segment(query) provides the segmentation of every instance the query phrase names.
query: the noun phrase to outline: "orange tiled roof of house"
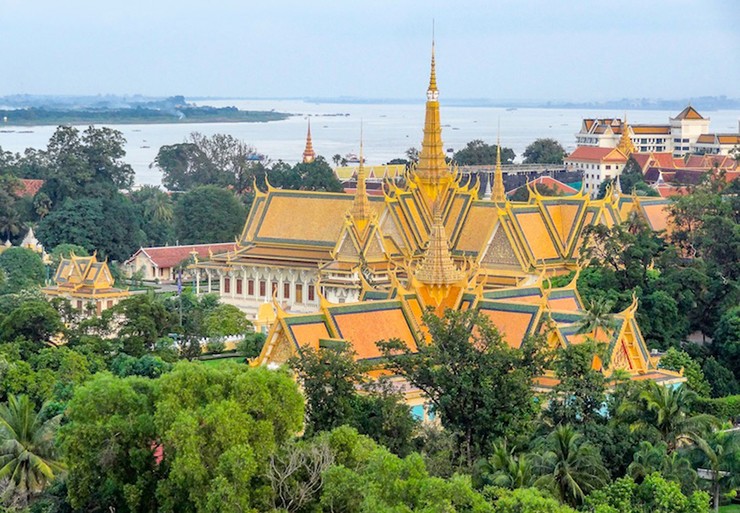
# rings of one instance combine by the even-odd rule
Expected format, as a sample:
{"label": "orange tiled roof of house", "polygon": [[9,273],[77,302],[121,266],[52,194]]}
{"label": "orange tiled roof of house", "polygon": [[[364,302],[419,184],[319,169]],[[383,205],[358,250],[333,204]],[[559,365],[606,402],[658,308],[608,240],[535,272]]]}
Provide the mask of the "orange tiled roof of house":
{"label": "orange tiled roof of house", "polygon": [[588,146],[579,146],[566,158],[569,160],[592,161],[597,162],[613,161],[620,162],[626,162],[627,158],[619,150],[612,148],[607,148]]}
{"label": "orange tiled roof of house", "polygon": [[20,197],[34,197],[45,183],[45,181],[40,179],[20,179],[22,187],[18,189],[17,194]]}
{"label": "orange tiled roof of house", "polygon": [[141,248],[125,262],[128,263],[132,261],[141,253],[145,254],[153,264],[160,268],[169,268],[177,265],[192,256],[192,254],[195,250],[199,258],[208,258],[210,254],[214,254],[225,253],[229,251],[235,251],[236,247],[236,243],[216,243],[212,244],[187,245]]}

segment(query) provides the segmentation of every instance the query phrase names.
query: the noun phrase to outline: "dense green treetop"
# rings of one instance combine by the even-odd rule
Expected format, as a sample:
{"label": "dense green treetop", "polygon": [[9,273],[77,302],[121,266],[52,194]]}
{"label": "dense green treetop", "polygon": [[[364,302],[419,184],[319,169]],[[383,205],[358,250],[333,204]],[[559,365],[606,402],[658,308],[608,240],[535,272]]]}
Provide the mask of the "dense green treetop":
{"label": "dense green treetop", "polygon": [[542,138],[534,141],[526,148],[523,154],[523,163],[558,164],[562,164],[566,154],[565,150],[560,143],[553,139],[549,138]]}
{"label": "dense green treetop", "polygon": [[44,265],[39,254],[29,249],[17,247],[11,247],[0,253],[0,273],[4,275],[0,282],[0,294],[15,293],[37,287],[43,284],[46,275]]}
{"label": "dense green treetop", "polygon": [[[456,164],[463,165],[495,165],[497,157],[497,145],[493,144],[486,144],[483,140],[477,139],[467,143],[466,147],[454,153],[453,159]],[[511,148],[501,147],[501,160],[502,164],[512,164],[515,157],[515,153]]]}
{"label": "dense green treetop", "polygon": [[180,244],[219,243],[233,241],[240,233],[244,225],[246,217],[246,209],[244,205],[232,191],[214,186],[203,186],[195,188],[181,196],[175,205],[175,235]]}

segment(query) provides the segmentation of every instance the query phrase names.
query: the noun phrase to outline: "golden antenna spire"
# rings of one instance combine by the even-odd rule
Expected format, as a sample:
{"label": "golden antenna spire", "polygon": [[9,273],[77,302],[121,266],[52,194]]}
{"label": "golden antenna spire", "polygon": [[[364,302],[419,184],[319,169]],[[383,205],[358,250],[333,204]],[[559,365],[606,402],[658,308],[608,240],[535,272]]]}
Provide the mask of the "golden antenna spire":
{"label": "golden antenna spire", "polygon": [[494,177],[494,182],[492,194],[492,201],[499,203],[505,202],[506,198],[501,161],[500,129],[500,118],[497,139],[497,156]]}
{"label": "golden antenna spire", "polygon": [[364,164],[363,145],[363,125],[361,120],[360,148],[359,161],[359,166],[357,174],[357,182],[355,195],[351,212],[352,217],[360,232],[362,232],[370,219],[371,211],[366,186],[366,180]]}
{"label": "golden antenna spire", "polygon": [[421,186],[429,199],[433,202],[444,191],[443,187],[450,184],[453,178],[446,161],[441,134],[441,127],[438,98],[439,94],[436,79],[435,44],[432,40],[431,67],[429,85],[427,92],[427,97],[422,146],[415,174],[415,182]]}
{"label": "golden antenna spire", "polygon": [[632,153],[636,151],[636,148],[629,135],[629,126],[627,120],[627,115],[625,111],[624,117],[624,121],[622,125],[622,131],[619,142],[617,147],[625,156],[629,157]]}
{"label": "golden antenna spire", "polygon": [[312,145],[311,129],[310,124],[310,118],[308,121],[308,127],[307,132],[306,143],[305,148],[303,154],[303,163],[312,163],[315,159],[315,152]]}

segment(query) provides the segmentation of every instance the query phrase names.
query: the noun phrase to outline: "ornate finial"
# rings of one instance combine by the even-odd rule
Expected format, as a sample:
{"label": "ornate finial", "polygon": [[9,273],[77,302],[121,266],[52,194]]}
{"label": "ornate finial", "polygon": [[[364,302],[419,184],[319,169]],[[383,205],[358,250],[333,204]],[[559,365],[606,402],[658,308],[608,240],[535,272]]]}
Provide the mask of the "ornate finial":
{"label": "ornate finial", "polygon": [[486,199],[491,199],[492,195],[491,184],[490,173],[486,172],[487,173],[481,173],[485,178],[485,184],[483,198]]}
{"label": "ornate finial", "polygon": [[501,163],[500,129],[500,120],[499,123],[499,133],[497,137],[497,157],[494,178],[494,182],[492,196],[492,200],[497,203],[505,202],[506,198],[505,189],[503,181],[503,175]]}
{"label": "ornate finial", "polygon": [[636,151],[636,148],[629,135],[629,126],[627,120],[627,116],[625,112],[625,119],[622,125],[622,131],[620,139],[616,149],[620,150],[628,158],[632,153]]}
{"label": "ornate finial", "polygon": [[312,163],[315,159],[315,152],[312,145],[311,129],[310,124],[310,118],[308,121],[308,127],[307,132],[306,143],[305,148],[303,154],[303,163]]}
{"label": "ornate finial", "polygon": [[444,187],[452,183],[453,177],[446,160],[441,134],[441,126],[439,108],[434,47],[433,41],[429,89],[428,87],[422,146],[416,168],[414,172],[414,182],[421,187],[431,201],[435,201],[438,196],[444,192]]}
{"label": "ornate finial", "polygon": [[371,211],[369,200],[367,193],[363,151],[363,127],[361,122],[359,165],[357,176],[357,183],[355,195],[351,212],[352,217],[359,230],[362,231],[370,219]]}
{"label": "ornate finial", "polygon": [[429,101],[438,101],[438,92],[436,78],[435,53],[435,46],[434,35],[432,41],[431,66],[430,78],[429,85],[427,93],[427,97]]}
{"label": "ornate finial", "polygon": [[434,219],[429,242],[422,261],[416,270],[415,277],[420,282],[432,286],[448,286],[463,280],[463,273],[455,265],[450,252],[449,244],[440,209],[435,201],[433,219]]}

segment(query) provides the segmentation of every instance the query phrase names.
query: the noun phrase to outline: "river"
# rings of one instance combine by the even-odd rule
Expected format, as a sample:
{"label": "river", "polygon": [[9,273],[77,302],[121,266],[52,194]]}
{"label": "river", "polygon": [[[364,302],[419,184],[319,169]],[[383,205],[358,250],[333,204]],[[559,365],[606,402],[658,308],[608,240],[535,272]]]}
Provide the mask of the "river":
{"label": "river", "polygon": [[[231,106],[251,110],[272,110],[300,114],[281,121],[262,123],[152,124],[138,125],[116,125],[127,140],[125,160],[134,167],[137,184],[161,184],[161,173],[151,165],[160,146],[183,142],[190,133],[195,131],[208,135],[226,133],[247,142],[271,159],[293,163],[300,159],[304,147],[307,123],[310,118],[314,150],[329,159],[335,154],[359,153],[360,125],[363,124],[364,152],[368,164],[381,164],[403,155],[409,147],[420,147],[424,117],[424,104],[371,104],[311,103],[299,100],[219,100],[196,103],[218,106]],[[501,144],[514,150],[519,158],[527,145],[538,138],[548,137],[556,139],[569,151],[574,148],[576,132],[580,131],[581,119],[588,117],[621,117],[625,112],[609,110],[528,108],[510,109],[491,107],[446,106],[441,98],[441,117],[445,148],[461,149],[469,140],[482,139],[489,143],[495,142],[499,122]],[[17,127],[0,128],[0,149],[20,153],[27,147],[44,148],[55,126]],[[740,110],[702,112],[711,119],[710,132],[737,132]],[[637,123],[665,123],[679,112],[642,110],[628,113],[629,121]]]}

